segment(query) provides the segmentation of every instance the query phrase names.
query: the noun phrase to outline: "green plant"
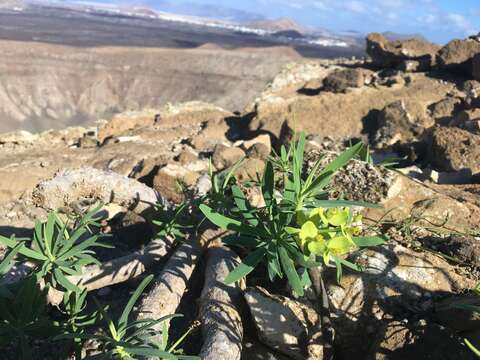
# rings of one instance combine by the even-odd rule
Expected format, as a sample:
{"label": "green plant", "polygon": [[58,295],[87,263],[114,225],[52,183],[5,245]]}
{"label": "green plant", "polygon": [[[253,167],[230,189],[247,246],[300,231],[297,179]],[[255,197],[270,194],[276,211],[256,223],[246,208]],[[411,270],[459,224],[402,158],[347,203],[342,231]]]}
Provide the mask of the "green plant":
{"label": "green plant", "polygon": [[180,218],[184,213],[188,206],[188,202],[183,202],[177,207],[165,210],[161,204],[155,204],[156,214],[156,220],[152,221],[158,228],[157,236],[162,237],[171,237],[174,239],[181,239],[185,238],[186,234],[192,227],[191,225],[184,225],[180,223]]}
{"label": "green plant", "polygon": [[[475,305],[464,304],[460,304],[455,307],[466,310],[471,311],[477,314],[480,314],[480,306]],[[466,338],[463,339],[467,346],[476,356],[480,358],[480,349],[479,349],[474,345]],[[476,295],[480,296],[480,282],[473,290],[473,291]]]}
{"label": "green plant", "polygon": [[218,173],[214,173],[212,163],[210,158],[209,163],[209,173],[211,185],[210,191],[200,199],[200,202],[206,203],[213,207],[218,211],[226,214],[233,204],[229,195],[230,190],[232,185],[235,184],[235,179],[234,175],[243,162],[243,160],[241,160],[236,163],[230,168],[224,170]]}
{"label": "green plant", "polygon": [[252,207],[239,187],[234,184],[231,188],[233,205],[225,213],[205,204],[200,205],[201,211],[212,223],[224,229],[235,232],[225,240],[227,244],[240,246],[248,250],[249,254],[243,259],[242,263],[227,276],[225,283],[233,283],[249,274],[262,260],[266,259],[269,279],[286,276],[296,294],[302,295],[304,289],[310,282],[308,272],[304,271],[301,277],[296,267],[308,268],[321,266],[316,257],[322,256],[326,265],[330,265],[330,259],[334,260],[340,277],[342,264],[358,270],[358,266],[348,262],[340,257],[354,247],[376,245],[385,242],[382,237],[360,237],[357,228],[353,226],[353,212],[348,208],[352,206],[361,206],[378,207],[372,204],[339,200],[328,200],[326,188],[335,172],[346,164],[359,153],[363,145],[360,143],[348,149],[320,171],[321,160],[317,161],[307,176],[304,172],[304,150],[305,136],[301,134],[298,142],[294,142],[289,150],[281,150],[281,164],[275,164],[282,178],[282,187],[276,187],[274,164],[271,160],[267,162],[261,185],[261,190],[266,206],[259,209]]}
{"label": "green plant", "polygon": [[49,214],[46,223],[36,222],[33,236],[31,240],[31,247],[27,247],[27,240],[0,236],[0,243],[12,249],[12,251],[34,264],[32,271],[35,275],[38,281],[43,280],[45,284],[57,289],[64,289],[76,292],[81,290],[67,279],[69,275],[80,275],[84,266],[95,263],[99,264],[98,260],[94,257],[95,253],[91,248],[98,247],[110,247],[99,242],[100,235],[93,235],[88,227],[95,224],[94,214],[99,210],[95,209],[86,214],[77,221],[73,228],[69,227],[68,223],[62,221],[54,211]]}
{"label": "green plant", "polygon": [[[67,319],[62,325],[63,330],[65,334],[73,333],[80,334],[84,334],[87,328],[96,324],[101,318],[101,311],[96,311],[92,313],[88,313],[85,311],[86,307],[86,302],[87,292],[85,289],[80,292],[73,292],[69,291],[64,294],[63,305],[63,309],[61,310]],[[75,353],[75,357],[77,360],[81,359],[81,351],[83,343],[82,339],[78,338],[73,339],[73,344]]]}
{"label": "green plant", "polygon": [[[181,315],[170,315],[156,320],[148,319],[140,320],[129,322],[129,316],[136,302],[144,290],[153,278],[153,274],[144,279],[132,295],[124,309],[118,321],[114,322],[103,307],[98,304],[100,313],[107,323],[108,331],[108,335],[100,335],[80,333],[72,333],[63,335],[58,337],[60,339],[94,339],[102,344],[103,350],[101,354],[88,357],[86,359],[134,359],[138,356],[143,356],[152,357],[157,359],[188,360],[198,359],[199,357],[179,355],[174,354],[175,349],[179,342],[169,347],[168,340],[167,322],[173,318]],[[157,341],[158,333],[153,327],[161,322],[163,326],[162,339],[161,343]]]}
{"label": "green plant", "polygon": [[3,286],[0,295],[0,348],[9,345],[14,346],[18,351],[20,359],[32,359],[31,340],[36,339],[45,338],[56,335],[60,332],[61,328],[59,323],[50,319],[46,311],[46,294],[48,289],[40,290],[38,285],[34,276],[30,276],[14,284]]}

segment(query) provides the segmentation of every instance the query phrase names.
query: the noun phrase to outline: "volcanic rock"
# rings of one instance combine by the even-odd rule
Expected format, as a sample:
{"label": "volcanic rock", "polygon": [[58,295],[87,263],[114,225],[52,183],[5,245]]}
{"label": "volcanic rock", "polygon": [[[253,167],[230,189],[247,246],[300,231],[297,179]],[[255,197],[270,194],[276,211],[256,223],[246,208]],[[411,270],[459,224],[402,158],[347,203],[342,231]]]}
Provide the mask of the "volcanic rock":
{"label": "volcanic rock", "polygon": [[155,122],[155,120],[158,115],[158,110],[142,110],[144,111],[127,112],[116,115],[109,121],[99,127],[98,132],[98,140],[100,144],[103,144],[107,139],[121,135],[130,130],[133,130],[142,127],[152,126]]}
{"label": "volcanic rock", "polygon": [[262,143],[255,143],[255,144],[248,148],[247,152],[246,153],[247,157],[252,158],[260,159],[261,160],[265,160],[270,156],[270,152],[268,146]]}
{"label": "volcanic rock", "polygon": [[227,146],[223,144],[216,144],[212,157],[213,164],[217,170],[222,170],[232,166],[239,161],[245,156],[245,152],[241,148],[237,147],[233,147]]}
{"label": "volcanic rock", "polygon": [[185,167],[174,164],[168,164],[160,169],[153,179],[153,187],[168,200],[175,202],[180,202],[183,198],[179,188],[179,183],[183,183],[188,186],[194,186],[199,176],[198,174],[185,168]]}
{"label": "volcanic rock", "polygon": [[443,119],[450,118],[458,108],[462,102],[460,98],[454,97],[449,96],[439,101],[434,103],[429,106],[430,113],[433,118],[437,120],[441,120]]}
{"label": "volcanic rock", "polygon": [[458,171],[466,168],[471,170],[473,174],[480,172],[480,135],[476,135],[461,129],[453,127],[438,127],[433,130],[430,138],[429,155],[430,163],[441,171]]}
{"label": "volcanic rock", "polygon": [[388,105],[379,113],[377,123],[379,128],[375,135],[374,142],[379,148],[391,145],[397,142],[405,143],[406,142],[410,142],[416,138],[423,130],[419,125],[417,125],[412,117],[408,112],[406,108],[403,100],[398,100]]}
{"label": "volcanic rock", "polygon": [[382,319],[386,316],[398,316],[403,317],[408,312],[420,309],[424,311],[432,307],[432,296],[440,296],[451,293],[456,289],[461,289],[470,286],[473,282],[456,275],[451,265],[443,259],[427,252],[416,252],[402,246],[390,244],[354,253],[349,257],[350,261],[356,262],[364,268],[363,272],[349,272],[343,276],[339,284],[333,280],[327,284],[327,290],[329,294],[334,314],[333,321],[334,326],[337,330],[337,341],[342,353],[352,355],[371,344],[371,338],[380,331],[384,325]]}
{"label": "volcanic rock", "polygon": [[357,88],[362,87],[365,83],[366,78],[365,74],[362,70],[358,69],[354,69],[346,68],[348,69],[336,70],[329,74],[323,81],[323,90],[330,91],[336,93],[345,92],[349,88]]}
{"label": "volcanic rock", "polygon": [[247,289],[244,295],[256,326],[260,340],[270,347],[295,359],[302,360],[307,358],[318,359],[323,359],[323,346],[319,344],[315,346],[314,353],[308,354],[307,349],[309,334],[318,322],[319,318],[317,313],[314,309],[296,301],[283,296],[273,295],[269,294],[266,290],[260,287],[256,287]]}
{"label": "volcanic rock", "polygon": [[437,58],[438,66],[442,69],[461,71],[468,76],[472,76],[473,70],[473,59],[476,54],[480,53],[480,42],[476,40],[470,39],[461,40],[457,39],[451,41],[439,50]]}
{"label": "volcanic rock", "polygon": [[418,69],[424,70],[434,64],[435,60],[435,55],[440,47],[440,46],[428,42],[419,38],[404,40],[389,41],[382,35],[378,33],[370,33],[367,38],[367,54],[371,57],[374,64],[381,67],[397,67],[402,64],[405,60],[414,60],[419,62]]}

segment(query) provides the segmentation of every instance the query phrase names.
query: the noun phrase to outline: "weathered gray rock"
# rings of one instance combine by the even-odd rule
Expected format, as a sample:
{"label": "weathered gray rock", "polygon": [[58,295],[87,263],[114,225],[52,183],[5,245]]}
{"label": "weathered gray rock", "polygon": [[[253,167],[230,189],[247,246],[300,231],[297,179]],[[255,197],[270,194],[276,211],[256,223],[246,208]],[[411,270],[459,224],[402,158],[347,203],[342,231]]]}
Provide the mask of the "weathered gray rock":
{"label": "weathered gray rock", "polygon": [[260,287],[248,288],[244,295],[256,326],[258,333],[259,339],[268,346],[294,359],[303,360],[307,358],[316,359],[323,359],[323,347],[321,344],[308,347],[312,353],[307,353],[307,347],[309,340],[309,334],[311,330],[320,320],[315,310],[303,304],[291,299],[281,296],[269,294],[266,290]]}
{"label": "weathered gray rock", "polygon": [[132,210],[140,214],[149,209],[157,202],[163,202],[163,198],[154,190],[134,179],[131,179],[116,173],[108,171],[103,171],[92,168],[86,167],[73,170],[65,170],[57,174],[53,179],[41,182],[33,192],[32,197],[35,205],[50,210],[63,210],[72,212],[79,211],[78,207],[84,205],[90,205],[96,202],[107,204],[113,203]]}
{"label": "weathered gray rock", "polygon": [[415,60],[418,64],[415,66],[420,70],[425,70],[435,63],[435,56],[440,46],[428,42],[419,38],[415,38],[406,40],[388,41],[382,34],[376,33],[370,33],[367,38],[367,54],[371,57],[374,64],[383,67],[405,67],[404,60]]}

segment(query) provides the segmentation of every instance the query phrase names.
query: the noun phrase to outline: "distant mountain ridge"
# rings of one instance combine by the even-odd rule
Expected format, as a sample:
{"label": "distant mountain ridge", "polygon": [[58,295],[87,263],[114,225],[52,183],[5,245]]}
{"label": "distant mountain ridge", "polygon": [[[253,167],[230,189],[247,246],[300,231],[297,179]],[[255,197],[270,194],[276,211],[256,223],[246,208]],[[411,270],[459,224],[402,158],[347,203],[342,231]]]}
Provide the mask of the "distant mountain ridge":
{"label": "distant mountain ridge", "polygon": [[311,32],[313,30],[297,23],[291,19],[286,17],[282,17],[282,18],[263,20],[248,23],[246,26],[254,28],[260,29],[271,32],[294,31],[299,33],[304,34]]}

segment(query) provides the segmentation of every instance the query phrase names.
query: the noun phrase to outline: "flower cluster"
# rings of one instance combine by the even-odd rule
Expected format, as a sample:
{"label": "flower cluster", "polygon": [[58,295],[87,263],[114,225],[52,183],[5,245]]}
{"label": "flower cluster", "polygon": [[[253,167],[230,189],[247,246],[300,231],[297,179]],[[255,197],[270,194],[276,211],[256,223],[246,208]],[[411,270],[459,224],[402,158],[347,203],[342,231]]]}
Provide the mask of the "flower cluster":
{"label": "flower cluster", "polygon": [[352,238],[361,234],[361,215],[354,216],[350,208],[332,208],[328,209],[316,208],[306,214],[300,211],[297,215],[297,222],[300,227],[298,233],[298,244],[306,256],[314,255],[323,257],[325,264],[329,264],[331,254],[336,256],[346,254],[356,246]]}

